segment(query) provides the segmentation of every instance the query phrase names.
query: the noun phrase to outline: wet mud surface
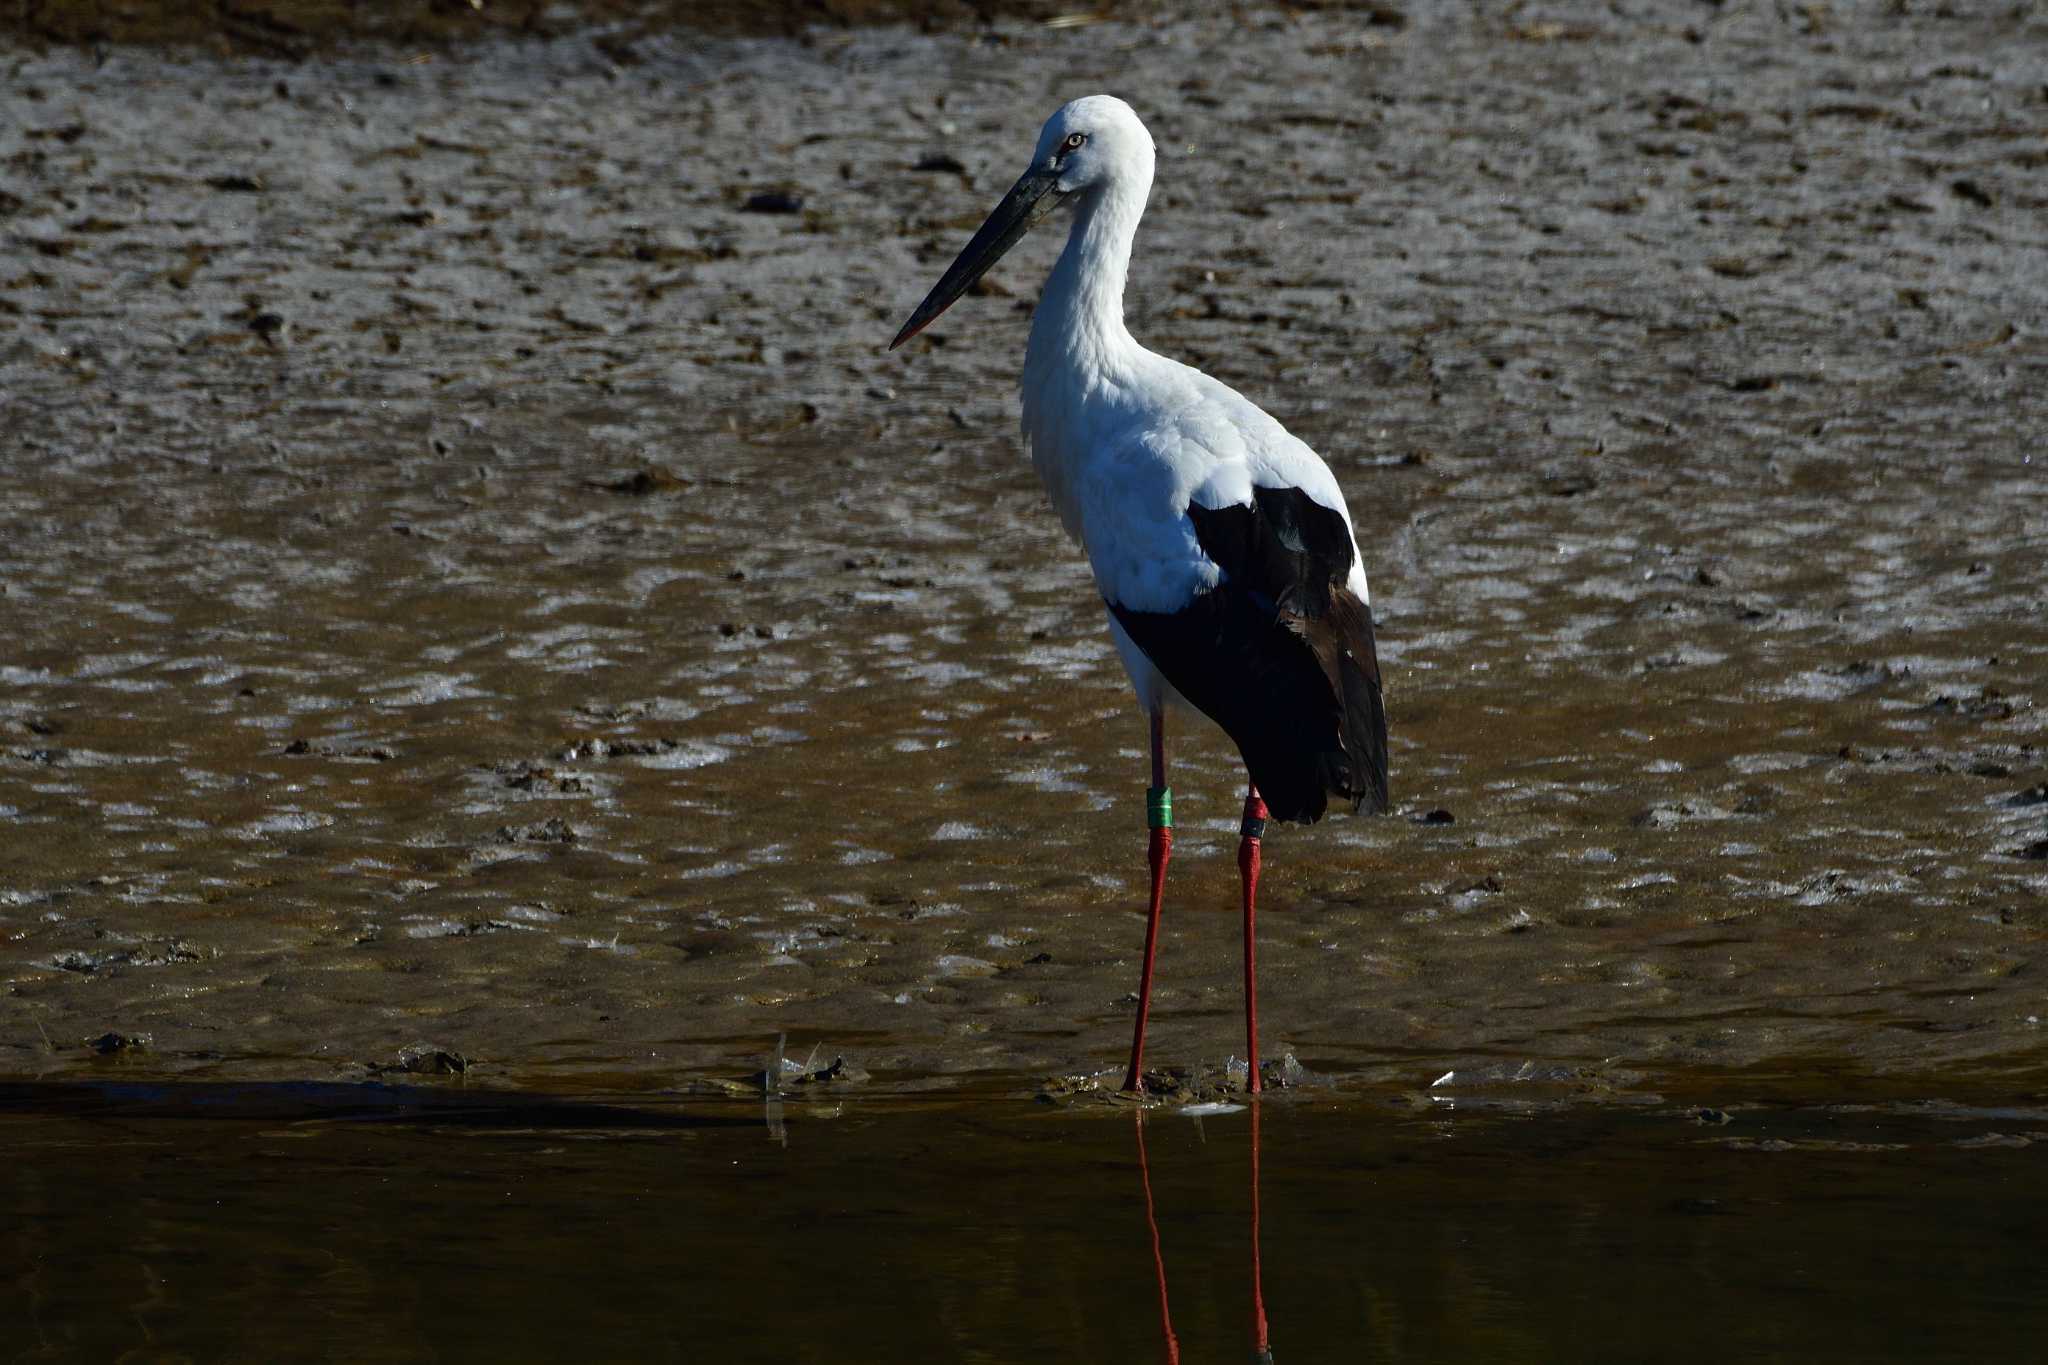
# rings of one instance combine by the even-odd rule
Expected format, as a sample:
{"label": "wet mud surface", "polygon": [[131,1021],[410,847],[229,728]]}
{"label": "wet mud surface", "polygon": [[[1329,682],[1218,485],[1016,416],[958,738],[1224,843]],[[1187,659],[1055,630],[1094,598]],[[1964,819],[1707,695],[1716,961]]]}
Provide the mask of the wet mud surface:
{"label": "wet mud surface", "polygon": [[1410,1108],[1271,1095],[1253,1112],[1106,1118],[887,1101],[765,1115],[756,1104],[621,1104],[361,1086],[64,1085],[0,1087],[0,1304],[21,1360],[155,1358],[389,1361],[584,1357],[758,1361],[1245,1361],[1260,1340],[1277,1360],[1970,1361],[2033,1359],[2048,1319],[2037,1281],[2048,1109],[1919,1100],[1563,1112],[1462,1100]]}
{"label": "wet mud surface", "polygon": [[[1281,831],[1268,841],[1261,951],[1266,1040],[1330,1082],[1422,1090],[1441,1073],[1543,1077],[1611,1096],[1701,1071],[1803,1068],[1842,1092],[1872,1077],[2039,1077],[2048,914],[2048,514],[2041,437],[2048,420],[2048,32],[2019,10],[1650,4],[1556,10],[1430,7],[1398,24],[1363,10],[739,39],[643,29],[287,60],[125,49],[7,51],[0,105],[0,1071],[26,1077],[356,1080],[429,1072],[461,1086],[653,1088],[744,1079],[782,1033],[790,1065],[855,1064],[867,1093],[1008,1087],[1108,1071],[1126,1046],[1142,931],[1144,738],[1078,552],[1063,541],[1016,443],[1014,378],[1049,235],[902,354],[886,339],[1004,188],[1053,104],[1104,87],[1134,101],[1163,153],[1129,300],[1136,335],[1237,384],[1325,454],[1347,488],[1372,571],[1394,736],[1395,815]],[[1202,722],[1175,721],[1178,835],[1149,1057],[1196,1077],[1226,1076],[1239,1035],[1233,754]]]}

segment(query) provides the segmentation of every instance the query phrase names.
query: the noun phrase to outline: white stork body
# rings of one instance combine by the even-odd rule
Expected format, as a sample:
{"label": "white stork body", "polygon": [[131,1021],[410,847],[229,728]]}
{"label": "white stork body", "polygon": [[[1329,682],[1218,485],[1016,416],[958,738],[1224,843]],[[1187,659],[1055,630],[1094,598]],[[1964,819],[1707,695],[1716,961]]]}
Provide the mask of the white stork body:
{"label": "white stork body", "polygon": [[1073,200],[1075,220],[1034,315],[1021,383],[1023,428],[1034,465],[1065,528],[1086,550],[1124,664],[1153,724],[1154,811],[1152,916],[1129,1086],[1136,1088],[1170,830],[1164,775],[1162,709],[1167,700],[1185,701],[1217,721],[1237,742],[1252,774],[1240,863],[1245,872],[1246,953],[1252,1087],[1258,1088],[1251,925],[1258,852],[1269,800],[1277,818],[1314,821],[1332,794],[1386,808],[1386,735],[1366,581],[1349,514],[1333,473],[1311,449],[1228,385],[1140,346],[1123,325],[1123,295],[1133,242],[1153,178],[1154,144],[1136,114],[1120,99],[1095,95],[1064,106],[1046,123],[1029,169],[897,336],[898,345],[928,324],[1054,206]]}
{"label": "white stork body", "polygon": [[[1023,431],[1036,469],[1066,530],[1086,547],[1104,597],[1144,611],[1175,611],[1218,582],[1218,566],[1202,556],[1184,510],[1191,500],[1211,509],[1252,503],[1252,487],[1297,488],[1350,521],[1335,476],[1313,450],[1241,394],[1198,370],[1148,350],[1131,337],[1124,324],[1123,297],[1133,242],[1153,176],[1150,138],[1138,158],[1093,200],[1079,205],[1065,249],[1049,276],[1034,315],[1020,384]],[[1363,599],[1369,591],[1361,564],[1349,584]]]}

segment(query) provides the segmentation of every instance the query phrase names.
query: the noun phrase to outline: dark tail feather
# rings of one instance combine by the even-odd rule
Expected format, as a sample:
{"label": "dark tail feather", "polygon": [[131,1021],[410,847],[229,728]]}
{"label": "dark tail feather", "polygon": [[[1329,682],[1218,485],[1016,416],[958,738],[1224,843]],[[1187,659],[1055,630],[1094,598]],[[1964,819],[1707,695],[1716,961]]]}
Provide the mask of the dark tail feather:
{"label": "dark tail feather", "polygon": [[1389,808],[1389,776],[1387,724],[1369,607],[1346,590],[1332,594],[1328,611],[1318,620],[1282,615],[1282,621],[1314,658],[1323,688],[1324,712],[1295,711],[1288,714],[1293,765],[1265,764],[1283,774],[1292,798],[1277,802],[1258,775],[1261,764],[1241,738],[1240,745],[1253,776],[1275,817],[1311,824],[1325,812],[1325,793],[1352,801],[1354,811],[1378,814]]}
{"label": "dark tail feather", "polygon": [[1340,733],[1349,770],[1341,790],[1354,801],[1354,810],[1377,815],[1390,809],[1388,730],[1370,606],[1347,593],[1339,593],[1332,615],[1346,638],[1335,671],[1342,698]]}
{"label": "dark tail feather", "polygon": [[1205,553],[1224,570],[1224,581],[1174,613],[1140,612],[1109,603],[1127,633],[1181,695],[1219,724],[1236,743],[1273,819],[1310,823],[1322,818],[1332,794],[1376,814],[1389,808],[1387,725],[1370,607],[1346,587],[1354,554],[1349,527],[1342,516],[1295,489],[1258,488],[1253,503],[1212,510],[1191,504],[1186,510]]}

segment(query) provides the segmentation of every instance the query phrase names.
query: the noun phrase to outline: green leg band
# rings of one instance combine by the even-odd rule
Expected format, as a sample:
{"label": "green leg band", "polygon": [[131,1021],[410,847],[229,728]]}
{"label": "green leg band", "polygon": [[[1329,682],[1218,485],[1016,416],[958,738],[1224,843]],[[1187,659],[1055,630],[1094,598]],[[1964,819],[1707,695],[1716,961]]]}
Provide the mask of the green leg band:
{"label": "green leg band", "polygon": [[1170,787],[1147,788],[1147,807],[1148,829],[1169,829],[1173,826],[1172,813],[1172,797]]}

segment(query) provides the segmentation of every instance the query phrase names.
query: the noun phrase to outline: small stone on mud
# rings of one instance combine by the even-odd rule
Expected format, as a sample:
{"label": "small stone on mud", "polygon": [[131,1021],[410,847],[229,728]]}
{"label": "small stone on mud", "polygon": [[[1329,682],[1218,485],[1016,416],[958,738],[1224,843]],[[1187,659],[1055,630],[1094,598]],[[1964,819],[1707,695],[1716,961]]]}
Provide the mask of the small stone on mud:
{"label": "small stone on mud", "polygon": [[1197,1102],[1202,1097],[1192,1084],[1190,1073],[1180,1068],[1143,1072],[1141,1079],[1143,1098],[1153,1101],[1166,1101],[1177,1105]]}
{"label": "small stone on mud", "polygon": [[1967,178],[1954,181],[1950,189],[1956,196],[1982,208],[1991,208],[1995,202],[1993,196],[1975,181]]}
{"label": "small stone on mud", "polygon": [[85,1047],[100,1055],[112,1055],[123,1052],[149,1050],[152,1040],[150,1034],[124,1035],[113,1030],[86,1041]]}
{"label": "small stone on mud", "polygon": [[1098,1076],[1048,1076],[1038,1083],[1038,1093],[1033,1097],[1042,1105],[1058,1105],[1078,1095],[1102,1095],[1102,1082]]}
{"label": "small stone on mud", "polygon": [[1731,1120],[1729,1114],[1717,1108],[1702,1106],[1691,1111],[1691,1116],[1694,1122],[1701,1125],[1727,1125]]}
{"label": "small stone on mud", "polygon": [[599,760],[612,757],[646,757],[674,751],[680,747],[679,741],[671,739],[650,740],[630,738],[610,739],[595,737],[573,743],[556,754],[558,760],[570,762],[589,760]]}
{"label": "small stone on mud", "polygon": [[1435,826],[1455,824],[1455,818],[1451,811],[1441,808],[1437,808],[1413,819],[1415,823]]}
{"label": "small stone on mud", "polygon": [[802,211],[805,202],[800,195],[783,191],[771,191],[752,195],[740,206],[743,212],[766,214],[796,214]]}
{"label": "small stone on mud", "polygon": [[522,790],[556,791],[566,793],[581,793],[587,790],[586,785],[578,776],[560,774],[551,769],[517,765],[499,770],[507,787]]}
{"label": "small stone on mud", "polygon": [[1292,1053],[1286,1053],[1279,1059],[1266,1062],[1259,1068],[1262,1085],[1267,1088],[1282,1088],[1299,1086],[1311,1079],[1311,1075]]}

